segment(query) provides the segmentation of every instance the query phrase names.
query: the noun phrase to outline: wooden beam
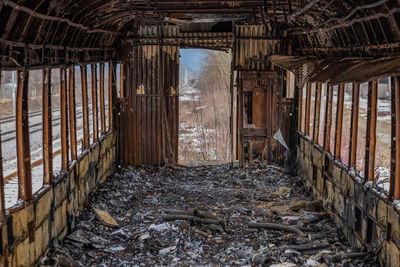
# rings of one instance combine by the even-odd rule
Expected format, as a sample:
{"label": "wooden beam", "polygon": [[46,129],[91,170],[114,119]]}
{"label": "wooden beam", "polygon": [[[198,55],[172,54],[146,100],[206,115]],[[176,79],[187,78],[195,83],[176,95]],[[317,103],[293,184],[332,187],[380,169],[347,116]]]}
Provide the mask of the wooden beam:
{"label": "wooden beam", "polygon": [[18,178],[19,187],[18,188],[18,198],[23,200],[28,201],[32,199],[32,181],[30,161],[29,127],[28,114],[28,101],[29,71],[25,70],[23,71],[18,71],[17,74],[18,78],[17,85],[16,112],[16,130],[17,152]]}
{"label": "wooden beam", "polygon": [[337,159],[341,158],[341,145],[342,139],[343,119],[344,99],[345,84],[341,83],[339,86],[338,103],[337,109],[336,126],[335,147],[335,159]]}
{"label": "wooden beam", "polygon": [[61,134],[62,162],[62,170],[67,170],[68,168],[68,154],[69,156],[68,149],[68,119],[67,96],[67,76],[66,69],[64,68],[60,68],[60,94],[61,106],[60,110],[61,114]]}
{"label": "wooden beam", "polygon": [[[1,139],[2,141],[1,134],[1,122],[0,125],[0,223],[1,223],[5,220],[6,216],[5,210],[5,206],[4,187],[4,182],[3,177],[4,179],[3,172],[3,161]],[[1,69],[0,71],[0,89],[1,87]],[[2,250],[3,252],[4,247],[3,245]],[[0,233],[1,235],[1,231],[0,229]]]}
{"label": "wooden beam", "polygon": [[42,138],[43,146],[43,184],[50,184],[53,180],[53,171],[52,158],[53,154],[52,141],[52,117],[51,94],[51,69],[49,68],[42,69],[43,86],[42,109],[42,114],[43,134]]}
{"label": "wooden beam", "polygon": [[351,126],[350,130],[351,134],[350,145],[350,156],[349,167],[353,167],[356,166],[357,156],[358,131],[358,123],[359,111],[360,89],[360,84],[358,83],[353,83],[352,102],[352,109]]}

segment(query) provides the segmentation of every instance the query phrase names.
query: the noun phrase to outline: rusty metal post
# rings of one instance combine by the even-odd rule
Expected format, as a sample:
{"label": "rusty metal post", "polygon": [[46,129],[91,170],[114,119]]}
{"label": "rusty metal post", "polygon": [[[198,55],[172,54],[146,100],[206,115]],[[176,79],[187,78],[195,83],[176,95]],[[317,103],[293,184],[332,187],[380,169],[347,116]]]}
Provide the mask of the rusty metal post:
{"label": "rusty metal post", "polygon": [[328,151],[332,153],[333,155],[333,151],[330,151],[330,140],[331,136],[332,118],[332,113],[333,91],[333,87],[332,85],[328,85],[327,87],[327,91],[328,97],[326,105],[325,127],[324,143],[324,147],[325,151]]}
{"label": "rusty metal post", "polygon": [[68,120],[67,97],[67,85],[66,87],[67,80],[67,76],[66,69],[64,68],[60,68],[60,94],[61,106],[60,110],[61,114],[61,139],[62,161],[62,170],[67,170],[68,168]]}
{"label": "rusty metal post", "polygon": [[358,130],[358,124],[359,108],[360,88],[360,84],[358,83],[353,83],[352,102],[352,111],[351,122],[351,126],[350,133],[351,131],[350,148],[350,162],[349,167],[352,167],[356,165],[357,156],[357,152]]}
{"label": "rusty metal post", "polygon": [[[400,199],[400,85],[399,76],[398,76],[394,78],[395,82],[395,133],[396,141],[395,145],[396,149],[395,162],[395,173],[393,189],[393,198],[396,200]],[[393,177],[390,178],[393,179]]]}
{"label": "rusty metal post", "polygon": [[96,64],[91,64],[91,79],[92,87],[91,85],[92,95],[92,107],[93,127],[93,141],[95,144],[98,140],[98,119],[97,100],[97,68]]}
{"label": "rusty metal post", "polygon": [[42,138],[43,148],[43,184],[50,184],[53,180],[53,173],[52,158],[53,154],[52,141],[52,117],[51,94],[51,68],[44,68],[42,71],[43,82],[42,113],[42,122],[43,134]]}
{"label": "rusty metal post", "polygon": [[310,120],[311,102],[311,84],[309,81],[307,84],[306,98],[306,102],[305,119],[305,134],[309,136],[310,134]]}
{"label": "rusty metal post", "polygon": [[71,156],[71,160],[76,160],[77,158],[77,150],[76,129],[76,121],[75,100],[75,71],[74,67],[70,67],[72,68],[69,68],[69,73],[68,94],[69,111],[70,135],[70,142]]}
{"label": "rusty metal post", "polygon": [[303,112],[302,114],[303,108],[302,110],[303,101],[302,103],[303,97],[303,87],[301,87],[300,89],[299,87],[299,91],[298,106],[298,130],[299,132],[303,132],[302,125],[302,120]]}
{"label": "rusty metal post", "polygon": [[105,113],[105,108],[104,89],[104,63],[100,63],[100,89],[99,87],[100,93],[100,108],[101,130],[101,136],[103,136],[106,132]]}
{"label": "rusty metal post", "polygon": [[368,101],[368,107],[367,140],[368,151],[367,156],[368,154],[368,160],[366,163],[366,173],[365,177],[370,181],[374,181],[375,171],[374,173],[375,163],[376,137],[377,112],[377,97],[378,81],[374,80],[368,83],[369,96]]}
{"label": "rusty metal post", "polygon": [[88,101],[87,80],[87,69],[86,65],[80,67],[81,71],[81,80],[82,84],[81,88],[82,92],[82,106],[83,126],[83,135],[84,133],[83,142],[83,149],[85,150],[89,148],[89,143],[90,138],[89,134],[89,120]]}
{"label": "rusty metal post", "polygon": [[108,114],[109,122],[108,131],[110,131],[110,133],[113,129],[113,102],[114,96],[113,92],[115,87],[114,65],[113,62],[109,62],[108,67]]}
{"label": "rusty metal post", "polygon": [[335,146],[335,159],[339,159],[341,156],[341,145],[342,139],[343,119],[344,99],[345,84],[341,83],[339,86],[338,102],[337,111],[336,125]]}
{"label": "rusty metal post", "polygon": [[315,143],[318,143],[319,134],[320,118],[320,114],[321,100],[322,84],[317,82],[316,87],[315,105],[314,112],[314,120],[313,135],[313,139]]}
{"label": "rusty metal post", "polygon": [[18,178],[19,185],[18,198],[23,200],[28,201],[32,199],[32,182],[30,160],[29,126],[28,115],[28,97],[29,75],[29,71],[25,70],[19,70],[17,73],[18,78],[17,85],[16,110],[16,130],[17,152]]}

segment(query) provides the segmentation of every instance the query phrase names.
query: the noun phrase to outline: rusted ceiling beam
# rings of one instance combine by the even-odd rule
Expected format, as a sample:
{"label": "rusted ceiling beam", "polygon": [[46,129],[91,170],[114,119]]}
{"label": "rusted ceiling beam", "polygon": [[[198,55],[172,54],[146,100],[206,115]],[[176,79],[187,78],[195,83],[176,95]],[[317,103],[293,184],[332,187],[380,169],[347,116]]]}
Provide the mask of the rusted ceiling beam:
{"label": "rusted ceiling beam", "polygon": [[17,4],[11,1],[6,0],[8,1],[3,1],[4,5],[12,8],[16,11],[20,11],[28,14],[33,17],[39,18],[44,20],[55,21],[59,22],[66,23],[71,26],[74,27],[82,29],[88,32],[89,33],[104,33],[115,34],[119,35],[122,34],[118,32],[114,32],[101,29],[90,29],[84,25],[70,21],[69,19],[52,16],[39,13],[31,9]]}

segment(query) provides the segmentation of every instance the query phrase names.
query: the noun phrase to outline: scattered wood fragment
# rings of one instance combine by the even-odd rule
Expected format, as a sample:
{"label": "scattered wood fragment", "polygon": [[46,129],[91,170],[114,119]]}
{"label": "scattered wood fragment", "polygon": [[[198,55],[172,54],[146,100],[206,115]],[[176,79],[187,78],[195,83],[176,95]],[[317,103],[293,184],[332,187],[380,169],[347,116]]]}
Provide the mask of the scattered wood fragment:
{"label": "scattered wood fragment", "polygon": [[94,213],[95,211],[96,216],[100,222],[104,225],[111,227],[119,227],[119,224],[110,216],[108,212],[94,208],[93,207]]}
{"label": "scattered wood fragment", "polygon": [[316,212],[324,210],[321,202],[316,200],[312,201],[309,201],[301,200],[294,203],[290,206],[290,210],[295,211],[293,212],[298,212],[301,210],[313,211]]}
{"label": "scattered wood fragment", "polygon": [[357,253],[339,253],[334,255],[330,255],[324,254],[323,257],[328,263],[335,263],[340,261],[343,259],[351,259],[362,258],[366,257],[371,253],[369,252],[359,252]]}
{"label": "scattered wood fragment", "polygon": [[238,258],[250,259],[253,264],[257,266],[261,265],[264,266],[268,266],[271,262],[272,261],[270,257],[265,256],[261,254],[254,254],[254,253],[243,250],[240,250],[235,253],[235,256]]}
{"label": "scattered wood fragment", "polygon": [[169,215],[164,215],[163,218],[164,221],[186,220],[192,221],[196,223],[211,224],[221,225],[221,221],[213,219],[202,218],[194,216],[188,215],[175,214],[171,214]]}
{"label": "scattered wood fragment", "polygon": [[250,223],[247,225],[251,228],[261,228],[273,230],[284,231],[288,232],[295,233],[300,236],[304,237],[305,235],[303,232],[295,227],[291,226],[281,225],[283,224],[271,223]]}
{"label": "scattered wood fragment", "polygon": [[288,249],[295,250],[301,252],[315,250],[319,250],[327,248],[331,247],[330,246],[329,244],[318,242],[313,242],[315,243],[311,243],[299,245],[287,245],[282,247],[281,249],[284,250]]}

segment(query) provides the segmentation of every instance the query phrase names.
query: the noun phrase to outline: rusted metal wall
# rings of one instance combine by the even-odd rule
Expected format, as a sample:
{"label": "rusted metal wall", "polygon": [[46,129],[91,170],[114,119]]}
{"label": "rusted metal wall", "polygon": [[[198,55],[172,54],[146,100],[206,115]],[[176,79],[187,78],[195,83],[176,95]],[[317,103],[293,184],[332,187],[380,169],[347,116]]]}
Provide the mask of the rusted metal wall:
{"label": "rusted metal wall", "polygon": [[235,25],[235,70],[246,70],[273,71],[274,67],[271,63],[268,57],[274,54],[285,54],[288,52],[287,41],[280,39],[272,39],[267,37],[267,31],[263,25]]}
{"label": "rusted metal wall", "polygon": [[128,59],[124,66],[124,96],[121,114],[120,124],[121,134],[120,138],[121,152],[121,161],[133,165],[138,165],[147,163],[176,162],[178,154],[178,121],[179,101],[178,97],[179,67],[179,47],[174,44],[173,38],[160,40],[163,37],[172,37],[177,35],[177,27],[162,27],[153,26],[139,28],[139,39],[134,40],[127,48]]}

